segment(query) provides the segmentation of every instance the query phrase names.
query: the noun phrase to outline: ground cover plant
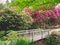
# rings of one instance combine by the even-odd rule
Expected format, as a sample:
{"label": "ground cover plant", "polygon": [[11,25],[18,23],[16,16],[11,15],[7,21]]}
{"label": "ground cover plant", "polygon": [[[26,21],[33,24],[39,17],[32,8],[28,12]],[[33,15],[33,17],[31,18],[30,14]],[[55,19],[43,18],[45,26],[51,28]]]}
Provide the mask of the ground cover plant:
{"label": "ground cover plant", "polygon": [[[17,32],[13,31],[10,32],[10,33],[5,36],[1,37],[0,38],[0,45],[33,45],[33,42],[28,39],[24,37],[19,37],[17,36]],[[8,42],[8,43],[7,44],[7,42]]]}

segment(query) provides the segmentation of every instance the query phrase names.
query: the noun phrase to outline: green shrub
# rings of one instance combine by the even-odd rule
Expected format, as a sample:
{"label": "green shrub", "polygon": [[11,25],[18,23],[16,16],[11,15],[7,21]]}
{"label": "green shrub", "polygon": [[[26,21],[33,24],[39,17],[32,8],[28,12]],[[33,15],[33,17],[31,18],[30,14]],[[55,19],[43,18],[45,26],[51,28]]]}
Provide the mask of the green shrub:
{"label": "green shrub", "polygon": [[33,43],[27,39],[22,37],[20,37],[20,38],[16,40],[12,40],[10,44],[11,45],[15,45],[13,44],[18,45],[33,45]]}
{"label": "green shrub", "polygon": [[[9,45],[10,43],[10,41],[0,41],[0,45]],[[7,42],[8,42],[8,43],[7,44]]]}
{"label": "green shrub", "polygon": [[[6,32],[10,32],[5,36],[0,37],[0,40],[3,41],[10,40],[14,40],[18,38],[17,34],[19,33],[16,32],[11,30]],[[4,34],[4,33],[3,32],[3,34]],[[1,35],[2,35],[2,34],[1,33]]]}
{"label": "green shrub", "polygon": [[48,45],[60,45],[60,32],[56,32],[58,31],[54,32],[49,36],[48,36],[45,40],[47,44]]}
{"label": "green shrub", "polygon": [[[22,36],[18,37],[17,34],[17,32],[13,31],[10,32],[12,33],[10,33],[6,36],[1,37],[0,40],[0,45],[33,45],[33,42],[28,39],[24,37],[20,37]],[[7,42],[8,42],[8,43],[7,44]]]}
{"label": "green shrub", "polygon": [[[0,45],[33,45],[33,43],[29,40],[25,38],[21,37],[19,38],[14,40],[10,40],[0,41]],[[8,42],[8,43],[7,44],[7,42]]]}
{"label": "green shrub", "polygon": [[14,12],[9,9],[6,9],[0,12],[0,30],[18,30],[29,29],[31,26],[32,22],[32,18],[26,14],[27,13],[22,12],[18,14]]}

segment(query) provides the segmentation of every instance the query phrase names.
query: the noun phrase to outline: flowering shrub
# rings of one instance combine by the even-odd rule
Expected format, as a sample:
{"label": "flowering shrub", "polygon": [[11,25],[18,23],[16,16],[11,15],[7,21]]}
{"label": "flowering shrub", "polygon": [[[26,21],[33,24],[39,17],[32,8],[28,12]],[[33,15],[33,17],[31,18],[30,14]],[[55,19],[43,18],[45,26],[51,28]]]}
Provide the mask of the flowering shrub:
{"label": "flowering shrub", "polygon": [[0,12],[0,30],[18,30],[29,29],[31,26],[33,20],[32,19],[30,15],[29,17],[26,13],[22,12],[18,14],[9,9],[6,9]]}
{"label": "flowering shrub", "polygon": [[39,9],[41,10],[32,11],[31,8],[29,11],[29,8],[25,8],[24,12],[25,11],[28,15],[31,15],[34,20],[34,24],[35,22],[34,26],[37,22],[39,24],[37,25],[43,26],[44,24],[45,28],[47,26],[55,26],[59,24],[60,18],[60,9],[56,7],[51,10],[47,10],[43,8]]}

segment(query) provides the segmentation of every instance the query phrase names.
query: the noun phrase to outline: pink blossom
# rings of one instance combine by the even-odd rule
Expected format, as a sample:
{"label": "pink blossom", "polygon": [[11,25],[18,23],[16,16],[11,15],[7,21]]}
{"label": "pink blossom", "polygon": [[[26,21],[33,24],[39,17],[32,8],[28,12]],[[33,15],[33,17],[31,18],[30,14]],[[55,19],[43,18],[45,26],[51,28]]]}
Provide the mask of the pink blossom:
{"label": "pink blossom", "polygon": [[49,11],[51,12],[51,18],[58,19],[58,18],[54,11],[53,10]]}
{"label": "pink blossom", "polygon": [[24,8],[23,10],[24,12],[28,12],[28,8]]}
{"label": "pink blossom", "polygon": [[60,9],[58,8],[54,8],[54,11],[59,18],[60,15]]}
{"label": "pink blossom", "polygon": [[[28,10],[28,8],[25,8],[24,11],[27,12],[28,15],[32,15],[32,17],[34,19],[34,21],[38,22],[38,23],[43,25],[43,23],[46,23],[46,22],[44,22],[44,19],[46,21],[50,20],[50,19],[54,19],[54,20],[52,20],[53,21],[53,24],[54,26],[58,25],[58,21],[57,20],[59,20],[60,17],[60,9],[59,8],[54,8],[53,10],[48,10],[49,11],[43,12],[42,14],[41,12],[38,11],[33,12],[31,10]],[[41,9],[44,10],[44,8]],[[52,24],[52,22],[51,23]],[[55,20],[56,20],[56,21]]]}
{"label": "pink blossom", "polygon": [[37,11],[33,13],[37,14],[35,15],[39,15],[39,12]]}
{"label": "pink blossom", "polygon": [[55,21],[54,24],[54,26],[57,26],[58,24],[59,23]]}
{"label": "pink blossom", "polygon": [[44,18],[46,19],[50,19],[49,18],[48,14],[49,16],[48,12],[45,12],[44,14]]}
{"label": "pink blossom", "polygon": [[34,12],[30,11],[29,10],[28,15],[32,15],[33,13]]}

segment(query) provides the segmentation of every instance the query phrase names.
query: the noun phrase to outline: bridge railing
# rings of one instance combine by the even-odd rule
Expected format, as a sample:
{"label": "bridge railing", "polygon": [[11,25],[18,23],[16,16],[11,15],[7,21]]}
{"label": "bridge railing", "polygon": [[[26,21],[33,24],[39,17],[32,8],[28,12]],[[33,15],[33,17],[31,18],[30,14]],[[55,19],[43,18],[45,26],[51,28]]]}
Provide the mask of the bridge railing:
{"label": "bridge railing", "polygon": [[50,35],[50,31],[52,30],[48,29],[46,30],[40,29],[33,29],[31,30],[26,30],[16,31],[18,32],[18,36],[26,37],[27,38],[33,41],[35,41],[45,38],[49,35]]}

